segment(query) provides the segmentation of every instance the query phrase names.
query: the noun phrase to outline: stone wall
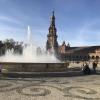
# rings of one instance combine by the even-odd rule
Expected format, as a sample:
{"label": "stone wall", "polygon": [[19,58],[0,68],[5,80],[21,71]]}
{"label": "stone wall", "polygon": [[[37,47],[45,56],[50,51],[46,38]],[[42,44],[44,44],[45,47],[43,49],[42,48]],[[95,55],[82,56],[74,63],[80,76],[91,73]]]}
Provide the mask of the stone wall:
{"label": "stone wall", "polygon": [[55,72],[66,71],[67,69],[67,64],[65,63],[18,63],[8,62],[10,63],[6,62],[2,62],[4,63],[0,63],[1,69],[2,67],[2,72]]}

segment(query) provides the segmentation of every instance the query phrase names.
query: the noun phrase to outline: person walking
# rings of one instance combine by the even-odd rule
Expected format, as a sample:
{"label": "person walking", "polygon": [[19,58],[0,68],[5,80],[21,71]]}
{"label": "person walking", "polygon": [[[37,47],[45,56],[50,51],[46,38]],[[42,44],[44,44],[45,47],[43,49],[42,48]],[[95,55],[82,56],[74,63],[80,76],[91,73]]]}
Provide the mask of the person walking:
{"label": "person walking", "polygon": [[97,64],[98,63],[94,61],[92,64],[94,73],[96,73]]}

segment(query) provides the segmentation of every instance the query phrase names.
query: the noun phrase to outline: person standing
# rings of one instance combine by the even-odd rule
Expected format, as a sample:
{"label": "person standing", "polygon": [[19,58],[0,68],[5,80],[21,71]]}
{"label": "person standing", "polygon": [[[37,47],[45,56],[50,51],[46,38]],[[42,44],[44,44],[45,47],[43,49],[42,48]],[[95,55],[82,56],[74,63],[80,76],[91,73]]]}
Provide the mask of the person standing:
{"label": "person standing", "polygon": [[85,61],[85,65],[83,65],[83,67],[82,71],[85,75],[89,75],[90,74],[90,70],[89,66]]}
{"label": "person standing", "polygon": [[0,65],[0,74],[2,70],[1,64]]}

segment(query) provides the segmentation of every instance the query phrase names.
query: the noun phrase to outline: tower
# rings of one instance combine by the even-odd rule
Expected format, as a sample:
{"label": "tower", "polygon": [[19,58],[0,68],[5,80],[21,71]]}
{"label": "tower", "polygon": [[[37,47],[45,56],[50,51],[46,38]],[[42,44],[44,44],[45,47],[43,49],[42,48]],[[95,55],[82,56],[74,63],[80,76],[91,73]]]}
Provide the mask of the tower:
{"label": "tower", "polygon": [[55,26],[55,17],[54,12],[53,10],[52,15],[50,19],[50,26],[48,30],[49,30],[49,32],[47,36],[46,49],[47,51],[51,52],[53,51],[51,51],[53,47],[55,53],[57,54],[58,52],[58,48],[57,35],[57,30]]}

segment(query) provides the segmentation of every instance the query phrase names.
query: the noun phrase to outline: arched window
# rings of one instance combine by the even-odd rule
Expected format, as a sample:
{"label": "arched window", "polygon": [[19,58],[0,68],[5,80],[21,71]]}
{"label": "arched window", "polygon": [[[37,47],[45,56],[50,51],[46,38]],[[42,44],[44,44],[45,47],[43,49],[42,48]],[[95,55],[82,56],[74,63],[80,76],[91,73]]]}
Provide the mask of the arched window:
{"label": "arched window", "polygon": [[93,57],[92,55],[92,59],[95,59],[94,55]]}
{"label": "arched window", "polygon": [[88,57],[87,55],[88,61],[91,57],[88,55]]}
{"label": "arched window", "polygon": [[99,58],[99,56],[96,56],[97,61]]}

